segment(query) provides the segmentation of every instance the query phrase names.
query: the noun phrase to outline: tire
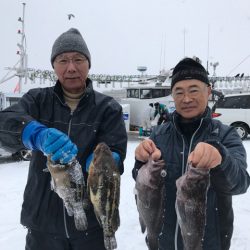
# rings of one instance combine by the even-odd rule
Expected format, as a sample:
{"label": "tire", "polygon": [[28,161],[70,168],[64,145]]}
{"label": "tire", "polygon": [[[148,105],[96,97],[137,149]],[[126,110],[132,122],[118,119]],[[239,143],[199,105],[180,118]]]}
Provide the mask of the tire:
{"label": "tire", "polygon": [[242,140],[246,139],[248,135],[248,131],[246,125],[242,124],[233,124],[232,126],[236,128],[236,132],[237,131],[239,135]]}

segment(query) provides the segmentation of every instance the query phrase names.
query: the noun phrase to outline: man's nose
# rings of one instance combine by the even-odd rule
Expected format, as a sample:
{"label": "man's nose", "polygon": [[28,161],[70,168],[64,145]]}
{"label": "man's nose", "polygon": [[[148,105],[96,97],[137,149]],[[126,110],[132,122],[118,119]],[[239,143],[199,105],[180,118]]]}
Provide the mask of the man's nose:
{"label": "man's nose", "polygon": [[192,98],[190,98],[189,94],[185,93],[184,95],[183,102],[188,103],[186,102],[191,102],[192,100]]}
{"label": "man's nose", "polygon": [[68,60],[67,69],[69,71],[75,71],[76,69],[76,67],[72,59],[70,59]]}

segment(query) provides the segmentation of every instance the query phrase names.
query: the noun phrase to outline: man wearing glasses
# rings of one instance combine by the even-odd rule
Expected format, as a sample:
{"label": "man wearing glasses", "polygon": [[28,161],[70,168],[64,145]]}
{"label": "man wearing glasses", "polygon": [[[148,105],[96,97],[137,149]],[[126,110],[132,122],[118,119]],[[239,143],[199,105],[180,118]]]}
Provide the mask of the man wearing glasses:
{"label": "man wearing glasses", "polygon": [[0,112],[0,146],[16,151],[23,148],[27,148],[33,150],[27,183],[24,193],[24,198],[21,215],[21,223],[29,229],[26,238],[26,250],[105,250],[102,229],[96,219],[92,206],[86,211],[88,226],[87,231],[78,231],[75,226],[73,216],[68,216],[62,201],[56,193],[51,190],[50,183],[51,177],[49,172],[45,172],[47,159],[48,154],[53,162],[63,164],[69,163],[76,158],[82,167],[86,183],[88,174],[87,169],[92,157],[93,151],[98,143],[105,142],[110,148],[119,170],[123,173],[123,163],[126,154],[127,138],[121,107],[113,98],[104,95],[93,90],[92,81],[87,77],[91,66],[91,56],[83,37],[77,29],[72,28],[59,36],[52,47],[51,62],[58,79],[54,87],[32,89],[23,96],[18,104]]}
{"label": "man wearing glasses", "polygon": [[193,167],[198,168],[210,169],[210,187],[207,194],[206,223],[204,237],[202,244],[204,250],[228,250],[230,247],[230,243],[233,231],[233,220],[232,195],[242,194],[246,192],[250,182],[249,176],[246,170],[247,166],[246,159],[246,152],[238,135],[234,128],[224,125],[219,121],[211,119],[211,112],[208,106],[208,100],[211,90],[207,72],[197,59],[185,58],[174,67],[171,84],[171,88],[176,110],[172,115],[171,119],[168,123],[155,127],[149,139],[145,140],[139,144],[135,151],[136,162],[133,171],[133,176],[135,180],[139,170],[144,163],[148,161],[150,154],[154,160],[164,159],[167,175],[165,179],[166,197],[163,228],[158,238],[160,250],[183,250],[183,242],[177,220],[175,207],[176,195],[176,180],[186,172],[189,163],[192,163]]}

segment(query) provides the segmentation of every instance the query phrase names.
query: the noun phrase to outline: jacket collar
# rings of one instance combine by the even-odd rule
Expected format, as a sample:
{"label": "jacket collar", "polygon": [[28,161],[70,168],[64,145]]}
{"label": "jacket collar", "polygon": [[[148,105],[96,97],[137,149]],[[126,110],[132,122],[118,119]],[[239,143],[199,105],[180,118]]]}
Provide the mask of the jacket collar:
{"label": "jacket collar", "polygon": [[[202,121],[201,127],[206,127],[210,123],[212,118],[211,114],[211,110],[207,105],[207,107],[202,115],[193,119],[189,124],[191,125],[192,124],[196,127],[198,127],[201,121],[202,119]],[[172,115],[172,121],[177,130],[180,131],[181,117],[181,115],[175,111],[174,111]],[[197,125],[198,123],[198,126]]]}
{"label": "jacket collar", "polygon": [[[85,92],[84,92],[82,97],[81,98],[78,106],[81,106],[83,102],[91,96],[93,92],[93,88],[92,81],[90,78],[87,78],[86,83],[86,87]],[[65,104],[65,102],[63,90],[61,84],[59,80],[57,80],[55,85],[54,88],[54,92],[55,94],[59,99],[61,103]]]}

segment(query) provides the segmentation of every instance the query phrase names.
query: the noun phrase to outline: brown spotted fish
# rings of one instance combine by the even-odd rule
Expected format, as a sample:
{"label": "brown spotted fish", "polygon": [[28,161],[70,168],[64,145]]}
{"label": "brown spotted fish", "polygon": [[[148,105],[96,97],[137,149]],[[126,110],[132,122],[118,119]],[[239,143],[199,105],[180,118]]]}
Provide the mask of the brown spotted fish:
{"label": "brown spotted fish", "polygon": [[86,215],[84,209],[86,203],[87,207],[87,203],[84,197],[86,198],[85,191],[86,193],[86,188],[81,166],[77,160],[73,160],[70,164],[66,165],[56,164],[51,161],[48,156],[47,166],[52,178],[51,183],[52,191],[53,189],[63,201],[69,216],[74,216],[75,225],[77,229],[82,231],[86,230],[88,225]]}
{"label": "brown spotted fish", "polygon": [[93,159],[90,165],[87,186],[89,197],[93,205],[95,214],[98,221],[103,229],[105,249],[109,250],[116,249],[117,245],[115,234],[120,224],[119,210],[120,192],[120,174],[115,162],[112,156],[112,153],[109,148],[105,143],[99,143],[94,151]]}
{"label": "brown spotted fish", "polygon": [[194,168],[190,164],[186,173],[182,176],[176,181],[177,190],[176,203],[176,207],[177,219],[180,227],[183,240],[184,248],[186,250],[203,250],[203,241],[205,229],[206,221],[207,194],[210,183],[210,177],[208,169],[198,168]]}
{"label": "brown spotted fish", "polygon": [[139,212],[139,218],[141,229],[143,234],[147,229],[147,243],[149,250],[158,250],[158,237],[162,229],[164,208],[165,192],[164,178],[166,175],[165,165],[163,160],[155,161],[152,160],[152,157],[150,157],[147,163],[142,166],[139,171],[136,179],[135,190],[135,194],[138,212]]}

